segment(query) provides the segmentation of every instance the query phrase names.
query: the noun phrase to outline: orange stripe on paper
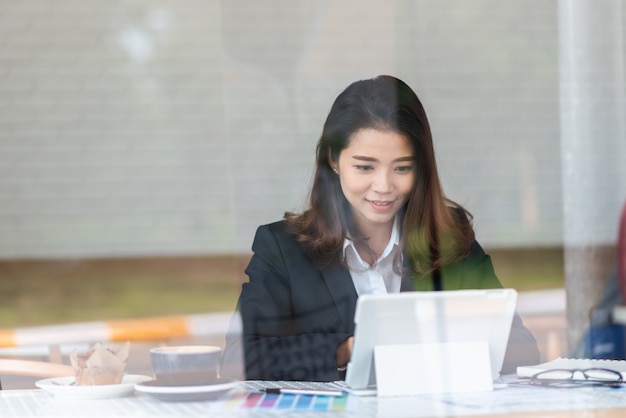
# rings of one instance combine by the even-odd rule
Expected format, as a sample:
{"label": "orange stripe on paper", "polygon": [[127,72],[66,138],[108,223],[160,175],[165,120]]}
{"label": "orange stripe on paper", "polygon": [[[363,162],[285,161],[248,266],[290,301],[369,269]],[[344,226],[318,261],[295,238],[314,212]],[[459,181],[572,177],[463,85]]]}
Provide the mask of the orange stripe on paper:
{"label": "orange stripe on paper", "polygon": [[111,335],[111,341],[144,340],[152,340],[165,339],[175,337],[188,336],[189,332],[185,316],[176,316],[172,317],[163,317],[140,319],[106,321],[108,327]]}
{"label": "orange stripe on paper", "polygon": [[0,347],[16,347],[17,345],[16,337],[15,332],[14,330],[0,330]]}

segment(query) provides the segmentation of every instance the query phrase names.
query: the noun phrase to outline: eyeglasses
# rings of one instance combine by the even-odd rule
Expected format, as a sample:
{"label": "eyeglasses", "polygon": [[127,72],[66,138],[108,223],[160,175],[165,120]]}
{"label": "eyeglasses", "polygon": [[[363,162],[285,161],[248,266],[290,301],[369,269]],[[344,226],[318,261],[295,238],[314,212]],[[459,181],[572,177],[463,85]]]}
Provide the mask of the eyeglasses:
{"label": "eyeglasses", "polygon": [[536,385],[567,388],[571,387],[592,386],[622,387],[623,378],[620,372],[614,370],[601,368],[588,368],[586,369],[564,369],[546,370],[533,375],[530,380],[530,383]]}

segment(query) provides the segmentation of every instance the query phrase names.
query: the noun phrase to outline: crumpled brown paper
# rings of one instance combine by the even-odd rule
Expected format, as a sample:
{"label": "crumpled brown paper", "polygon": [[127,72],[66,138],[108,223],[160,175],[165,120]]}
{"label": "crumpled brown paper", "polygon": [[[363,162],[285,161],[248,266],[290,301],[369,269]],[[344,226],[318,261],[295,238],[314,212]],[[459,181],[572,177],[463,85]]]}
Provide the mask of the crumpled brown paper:
{"label": "crumpled brown paper", "polygon": [[96,385],[117,384],[121,383],[129,354],[130,348],[130,342],[127,341],[117,352],[107,349],[97,342],[85,355],[78,355],[76,350],[72,351],[69,356],[71,364],[74,370],[76,385]]}

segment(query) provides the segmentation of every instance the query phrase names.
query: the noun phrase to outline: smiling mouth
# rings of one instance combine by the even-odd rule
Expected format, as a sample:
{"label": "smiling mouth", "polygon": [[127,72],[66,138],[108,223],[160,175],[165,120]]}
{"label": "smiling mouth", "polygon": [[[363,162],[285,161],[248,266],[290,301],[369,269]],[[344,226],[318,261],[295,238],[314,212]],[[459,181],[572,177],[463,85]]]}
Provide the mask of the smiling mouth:
{"label": "smiling mouth", "polygon": [[369,201],[373,206],[377,208],[384,209],[390,207],[395,202],[393,201],[381,201],[369,200]]}

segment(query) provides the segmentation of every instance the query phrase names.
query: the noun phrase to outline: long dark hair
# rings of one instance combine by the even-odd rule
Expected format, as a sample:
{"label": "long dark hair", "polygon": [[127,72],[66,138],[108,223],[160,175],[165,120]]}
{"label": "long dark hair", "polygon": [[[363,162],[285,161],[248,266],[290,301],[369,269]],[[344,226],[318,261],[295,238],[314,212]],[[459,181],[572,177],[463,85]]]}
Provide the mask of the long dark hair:
{"label": "long dark hair", "polygon": [[426,273],[464,257],[468,252],[474,237],[470,214],[459,205],[444,196],[437,171],[430,127],[424,108],[414,91],[404,82],[394,77],[383,75],[372,79],[357,81],[348,86],[335,100],[324,125],[316,150],[316,165],[312,188],[309,195],[309,208],[301,214],[285,213],[285,220],[318,265],[322,267],[344,262],[341,249],[346,236],[362,245],[366,245],[367,238],[357,230],[350,205],[342,192],[338,176],[331,167],[331,162],[336,163],[342,150],[349,146],[352,135],[362,129],[371,128],[383,131],[393,131],[402,134],[411,144],[415,158],[414,183],[406,204],[399,214],[402,223],[401,244],[409,266],[415,272]]}

